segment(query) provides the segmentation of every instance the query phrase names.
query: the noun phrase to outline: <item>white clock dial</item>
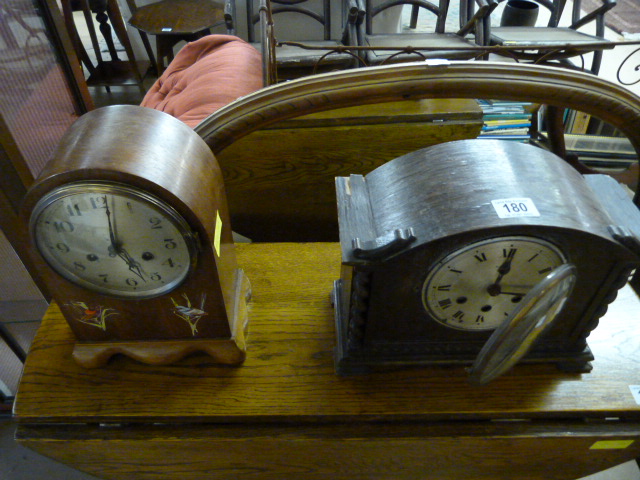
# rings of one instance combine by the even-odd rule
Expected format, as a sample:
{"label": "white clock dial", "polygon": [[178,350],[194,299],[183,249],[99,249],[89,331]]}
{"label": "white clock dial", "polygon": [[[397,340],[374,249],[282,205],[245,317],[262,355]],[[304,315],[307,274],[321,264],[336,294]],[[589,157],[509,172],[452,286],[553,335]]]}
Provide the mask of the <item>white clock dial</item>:
{"label": "white clock dial", "polygon": [[132,188],[115,184],[77,183],[55,190],[41,199],[35,207],[30,227],[37,248],[52,268],[68,280],[88,289],[102,293],[131,298],[153,297],[171,290],[180,284],[188,275],[195,257],[194,240],[185,221],[169,206],[149,195]]}
{"label": "white clock dial", "polygon": [[482,241],[467,246],[448,255],[434,266],[428,274],[423,286],[422,297],[424,307],[435,320],[448,327],[466,330],[488,330],[497,328],[508,318],[529,291],[552,271],[567,261],[557,247],[545,241],[530,237],[498,237]]}

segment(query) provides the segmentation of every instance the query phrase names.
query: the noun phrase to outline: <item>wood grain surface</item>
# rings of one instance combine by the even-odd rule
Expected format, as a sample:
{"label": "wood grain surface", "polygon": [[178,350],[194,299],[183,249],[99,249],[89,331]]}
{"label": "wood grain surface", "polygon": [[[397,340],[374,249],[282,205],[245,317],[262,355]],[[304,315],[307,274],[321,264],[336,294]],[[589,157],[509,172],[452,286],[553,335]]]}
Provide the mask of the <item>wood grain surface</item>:
{"label": "wood grain surface", "polygon": [[588,340],[596,359],[590,374],[564,374],[547,365],[519,366],[490,385],[479,388],[468,385],[464,368],[426,368],[349,377],[335,376],[333,363],[334,323],[330,294],[333,281],[339,278],[340,257],[338,244],[254,244],[237,246],[239,262],[252,283],[253,295],[250,307],[247,359],[240,368],[213,366],[206,357],[194,356],[174,366],[147,366],[119,357],[102,369],[84,370],[72,361],[73,337],[56,306],[50,307],[28,356],[15,407],[17,421],[32,423],[65,422],[240,422],[249,421],[345,422],[415,420],[523,419],[540,418],[589,418],[601,420],[610,417],[640,420],[640,409],[629,387],[638,384],[640,337],[636,336],[638,300],[632,290],[626,286]]}
{"label": "wood grain surface", "polygon": [[152,35],[169,35],[192,34],[214,26],[224,21],[224,2],[217,2],[213,0],[202,1],[198,0],[163,0],[142,6],[135,11],[129,22],[135,28]]}
{"label": "wood grain surface", "polygon": [[332,110],[299,117],[276,123],[238,140],[216,156],[223,173],[233,229],[255,241],[338,241],[338,234],[334,178],[355,173],[364,174],[399,156],[418,149],[448,141],[478,137],[482,125],[482,111],[475,100],[461,99],[436,99],[432,100],[413,100]]}
{"label": "wood grain surface", "polygon": [[524,101],[580,110],[610,123],[628,136],[636,151],[640,150],[640,99],[626,88],[592,75],[566,69],[534,65],[485,61],[479,62],[422,62],[356,69],[311,76],[262,89],[235,101],[218,110],[198,125],[195,131],[204,138],[216,155],[229,145],[251,132],[277,122],[307,114],[345,107],[429,98],[479,98]]}
{"label": "wood grain surface", "polygon": [[361,425],[357,427],[334,424],[303,427],[299,425],[172,426],[104,428],[90,427],[19,427],[17,440],[22,444],[100,478],[119,480],[237,480],[244,479],[267,480],[324,480],[328,478],[343,480],[416,480],[572,480],[633,459],[640,449],[634,444],[626,448],[592,449],[610,440],[622,446],[638,437],[638,430],[617,427],[614,431],[606,426],[560,425],[499,424],[487,423],[458,424],[454,422],[447,425],[385,424]]}
{"label": "wood grain surface", "polygon": [[193,357],[170,367],[145,366],[119,357],[102,369],[83,370],[70,359],[74,339],[54,304],[47,313],[28,358],[15,407],[18,442],[54,459],[101,478],[117,480],[246,480],[354,479],[493,480],[572,480],[633,459],[640,455],[640,409],[629,386],[637,384],[639,338],[631,333],[636,331],[638,300],[632,290],[626,287],[590,339],[596,358],[591,374],[567,375],[545,366],[522,366],[482,389],[468,385],[463,368],[427,368],[354,377],[337,377],[333,371],[334,326],[329,291],[339,273],[340,257],[338,244],[252,244],[237,246],[239,262],[251,279],[254,292],[251,308],[248,358],[241,368],[214,366],[205,357]]}

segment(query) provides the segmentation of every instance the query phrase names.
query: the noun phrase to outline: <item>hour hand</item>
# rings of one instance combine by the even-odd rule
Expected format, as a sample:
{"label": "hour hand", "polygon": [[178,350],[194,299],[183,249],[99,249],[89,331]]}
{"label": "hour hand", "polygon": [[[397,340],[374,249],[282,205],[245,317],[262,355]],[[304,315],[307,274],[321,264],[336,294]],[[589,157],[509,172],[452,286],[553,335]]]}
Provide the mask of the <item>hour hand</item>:
{"label": "hour hand", "polygon": [[144,281],[146,282],[145,278],[144,278],[142,269],[139,263],[132,258],[124,248],[119,247],[117,254],[126,262],[128,266],[130,271],[140,277]]}

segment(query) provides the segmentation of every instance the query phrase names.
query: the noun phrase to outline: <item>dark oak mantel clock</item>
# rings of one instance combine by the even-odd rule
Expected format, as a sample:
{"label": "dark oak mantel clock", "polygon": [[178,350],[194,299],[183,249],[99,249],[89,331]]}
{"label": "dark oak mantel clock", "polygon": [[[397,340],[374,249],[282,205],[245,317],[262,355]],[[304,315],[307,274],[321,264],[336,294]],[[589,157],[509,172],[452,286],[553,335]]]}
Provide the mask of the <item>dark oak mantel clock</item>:
{"label": "dark oak mantel clock", "polygon": [[115,354],[123,354],[145,363],[156,364],[171,363],[197,351],[206,353],[221,364],[240,364],[244,359],[249,283],[236,261],[222,176],[214,156],[202,139],[183,123],[162,112],[136,106],[116,106],[95,110],[80,118],[65,135],[54,155],[27,195],[23,213],[29,225],[33,249],[42,275],[77,339],[73,354],[77,362],[86,367],[102,366]]}
{"label": "dark oak mantel clock", "polygon": [[336,180],[343,270],[334,288],[337,335],[336,365],[338,373],[349,374],[402,366],[470,364],[470,381],[481,384],[492,380],[519,362],[553,362],[566,371],[587,372],[593,359],[586,339],[639,262],[638,213],[625,191],[621,197],[635,213],[623,219],[609,212],[620,207],[600,197],[589,183],[605,179],[606,188],[623,188],[603,175],[583,176],[554,154],[532,146],[512,142],[476,139],[445,143],[402,156],[363,176],[340,177]]}

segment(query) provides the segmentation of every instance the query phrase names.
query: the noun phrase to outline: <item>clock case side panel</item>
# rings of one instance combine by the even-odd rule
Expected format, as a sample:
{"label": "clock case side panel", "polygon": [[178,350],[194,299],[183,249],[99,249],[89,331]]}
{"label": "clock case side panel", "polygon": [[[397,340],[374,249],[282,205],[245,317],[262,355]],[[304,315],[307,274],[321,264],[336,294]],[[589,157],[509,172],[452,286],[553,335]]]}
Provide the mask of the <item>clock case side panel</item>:
{"label": "clock case side panel", "polygon": [[[185,303],[185,295],[194,306],[204,300],[205,321],[198,322],[198,339],[231,338],[242,334],[246,318],[241,319],[237,312],[243,310],[244,295],[238,295],[239,288],[248,291],[247,279],[237,265],[221,173],[216,161],[207,145],[183,123],[162,112],[135,106],[115,106],[96,110],[82,117],[70,128],[58,149],[27,196],[23,210],[23,217],[27,222],[31,211],[40,197],[58,186],[80,181],[116,182],[139,188],[173,207],[188,223],[198,238],[199,248],[196,265],[182,285],[163,297],[131,301],[92,293],[74,285],[51,272],[41,260],[40,264],[58,293],[54,295],[79,340],[85,342],[194,339],[189,325],[172,313],[174,302]],[[77,323],[67,304],[70,299],[86,299],[86,303],[107,304],[124,313],[112,332]]]}

